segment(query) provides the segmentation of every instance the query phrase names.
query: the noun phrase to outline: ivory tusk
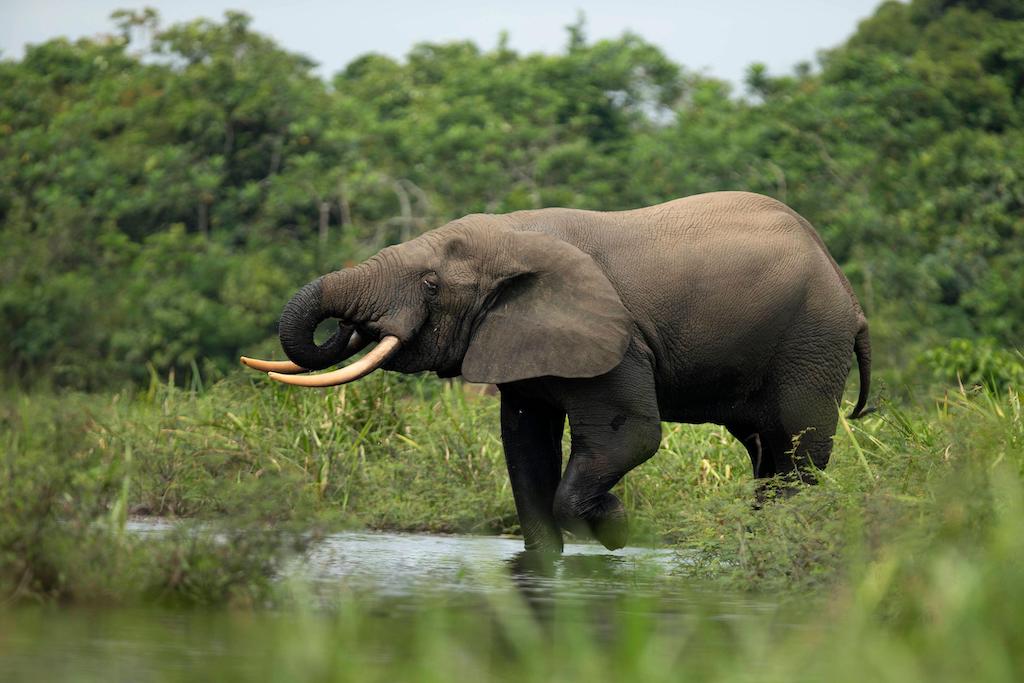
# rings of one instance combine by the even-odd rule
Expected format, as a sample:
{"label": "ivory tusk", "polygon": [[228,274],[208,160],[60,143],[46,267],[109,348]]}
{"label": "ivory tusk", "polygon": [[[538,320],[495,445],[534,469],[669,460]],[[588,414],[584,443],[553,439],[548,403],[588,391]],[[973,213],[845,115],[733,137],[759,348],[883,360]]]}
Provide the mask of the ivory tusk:
{"label": "ivory tusk", "polygon": [[[289,361],[274,361],[258,359],[240,356],[241,363],[249,367],[262,372],[275,372],[285,374],[296,374],[309,372],[309,370]],[[358,332],[353,332],[346,347],[344,358],[356,353],[367,345],[368,341],[362,338]]]}
{"label": "ivory tusk", "polygon": [[266,372],[274,371],[279,373],[292,374],[308,372],[307,370],[289,361],[274,361],[257,359],[241,356],[240,360],[242,364],[259,371]]}
{"label": "ivory tusk", "polygon": [[361,359],[349,365],[334,371],[313,375],[304,375],[298,376],[275,372],[267,373],[273,379],[288,384],[310,387],[323,387],[339,385],[359,379],[374,371],[390,357],[399,347],[402,342],[396,337],[390,335],[385,337],[370,351]]}

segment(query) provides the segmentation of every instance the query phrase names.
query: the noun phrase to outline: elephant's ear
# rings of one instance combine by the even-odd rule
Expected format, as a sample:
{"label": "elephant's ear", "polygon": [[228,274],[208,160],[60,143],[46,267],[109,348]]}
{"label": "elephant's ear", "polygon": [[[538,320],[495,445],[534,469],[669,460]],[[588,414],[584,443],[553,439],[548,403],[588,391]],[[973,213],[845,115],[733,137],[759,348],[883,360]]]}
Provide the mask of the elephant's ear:
{"label": "elephant's ear", "polygon": [[498,278],[502,283],[492,304],[484,313],[472,335],[462,366],[462,374],[469,381],[496,384],[543,376],[575,378],[592,377],[608,372],[620,362],[627,348],[631,332],[631,319],[613,286],[593,259],[575,246],[544,233],[510,231],[505,237],[503,271]]}

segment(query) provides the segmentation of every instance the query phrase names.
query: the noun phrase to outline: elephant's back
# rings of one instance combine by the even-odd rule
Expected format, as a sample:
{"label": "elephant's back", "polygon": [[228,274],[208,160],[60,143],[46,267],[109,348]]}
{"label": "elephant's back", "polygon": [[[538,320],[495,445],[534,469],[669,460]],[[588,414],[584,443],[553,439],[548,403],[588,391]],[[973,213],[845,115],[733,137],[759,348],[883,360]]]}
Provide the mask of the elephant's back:
{"label": "elephant's back", "polygon": [[624,213],[633,230],[644,231],[644,224],[665,224],[660,230],[682,250],[692,249],[713,254],[724,254],[739,260],[738,265],[746,271],[782,264],[798,269],[793,275],[801,273],[818,288],[842,293],[841,299],[848,299],[859,322],[863,317],[863,312],[848,280],[842,272],[815,228],[802,216],[786,204],[768,196],[742,191],[725,191],[695,195]]}
{"label": "elephant's back", "polygon": [[713,246],[715,242],[739,236],[769,240],[773,237],[784,239],[789,235],[802,239],[808,236],[808,230],[816,237],[815,230],[792,209],[776,199],[755,193],[740,191],[720,191],[679,198],[655,205],[626,211],[605,213],[607,220],[632,233],[651,232],[665,240],[686,247]]}
{"label": "elephant's back", "polygon": [[639,209],[608,212],[555,208],[516,212],[505,216],[517,228],[547,232],[573,244],[596,257],[612,253],[619,255],[632,251],[647,258],[653,252],[672,258],[695,251],[716,251],[722,243],[734,245],[737,240],[747,240],[752,250],[773,248],[774,244],[809,244],[808,239],[827,252],[813,228],[791,208],[771,197],[743,191],[721,191],[690,196]]}
{"label": "elephant's back", "polygon": [[812,226],[793,210],[772,198],[745,192],[718,192],[687,197],[645,208],[619,212],[595,212],[555,209],[530,212],[529,223],[569,242],[591,255],[612,281],[662,368],[672,368],[671,390],[681,390],[697,377],[704,388],[734,386],[737,377],[755,378],[765,370],[774,344],[783,343],[788,330],[798,323],[849,337],[850,349],[861,313],[851,290]]}
{"label": "elephant's back", "polygon": [[571,209],[547,209],[509,214],[518,227],[547,232],[576,246],[593,257],[623,293],[655,287],[664,293],[675,287],[691,287],[723,277],[747,276],[733,281],[738,286],[747,278],[752,288],[774,273],[819,270],[832,278],[837,274],[844,281],[822,241],[810,224],[786,205],[772,198],[754,193],[729,191],[700,194],[634,210],[611,212],[586,211]]}

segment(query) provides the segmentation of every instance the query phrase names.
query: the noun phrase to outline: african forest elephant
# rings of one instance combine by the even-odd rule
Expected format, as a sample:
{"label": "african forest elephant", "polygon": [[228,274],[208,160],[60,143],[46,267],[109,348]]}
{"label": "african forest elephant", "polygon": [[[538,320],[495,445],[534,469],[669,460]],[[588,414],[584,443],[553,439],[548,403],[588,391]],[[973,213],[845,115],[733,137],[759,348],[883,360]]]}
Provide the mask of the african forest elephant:
{"label": "african forest elephant", "polygon": [[[813,227],[792,209],[772,198],[744,192],[719,192],[692,196],[637,210],[605,212],[553,208],[498,215],[469,215],[377,254],[359,265],[325,275],[304,286],[285,307],[280,320],[280,341],[291,362],[242,360],[281,381],[308,386],[331,386],[356,379],[379,367],[405,373],[433,371],[442,376],[498,385],[501,395],[501,430],[510,480],[527,549],[562,549],[562,530],[591,534],[611,550],[626,544],[627,525],[623,504],[609,490],[628,472],[651,457],[659,447],[662,421],[722,424],[748,449],[756,478],[781,477],[813,481],[813,470],[827,465],[838,418],[837,409],[854,354],[858,359],[860,387],[853,418],[864,412],[870,377],[870,345],[867,321],[850,286]],[[315,375],[296,374],[334,365],[374,340],[379,344],[360,360],[342,369]],[[339,331],[323,346],[314,344],[314,328],[327,317],[339,319]],[[571,453],[563,472],[561,440],[566,417],[571,434]]]}

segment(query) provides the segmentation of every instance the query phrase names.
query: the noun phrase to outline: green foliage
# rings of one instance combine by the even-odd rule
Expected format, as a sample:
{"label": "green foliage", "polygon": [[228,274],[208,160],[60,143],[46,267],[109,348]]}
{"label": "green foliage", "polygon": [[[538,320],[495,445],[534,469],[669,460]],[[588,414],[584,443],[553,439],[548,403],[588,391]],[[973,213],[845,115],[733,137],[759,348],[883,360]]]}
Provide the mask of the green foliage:
{"label": "green foliage", "polygon": [[[155,379],[144,399],[110,406],[98,431],[112,446],[147,455],[137,459],[130,508],[139,513],[166,516],[266,515],[261,520],[274,523],[294,517],[364,524],[377,528],[426,529],[437,531],[510,531],[516,526],[498,434],[496,401],[455,384],[392,377],[379,373],[337,392],[303,392],[237,378],[217,384],[206,391],[187,391]],[[267,510],[252,507],[254,498],[274,501]]]}
{"label": "green foliage", "polygon": [[252,606],[266,600],[272,590],[271,580],[291,553],[302,548],[307,536],[296,536],[289,512],[274,506],[275,528],[261,524],[260,501],[269,498],[255,487],[249,488],[257,494],[244,513],[239,511],[223,529],[219,525],[183,526],[161,539],[141,538],[125,532],[126,517],[137,496],[136,486],[148,473],[137,461],[148,462],[148,453],[132,450],[135,443],[112,431],[121,397],[115,397],[113,404],[99,405],[94,397],[82,396],[5,398],[0,406],[0,553],[0,599],[3,603],[32,601],[90,603],[160,602],[170,604]]}
{"label": "green foliage", "polygon": [[1002,348],[990,339],[983,338],[978,340],[960,339],[953,339],[945,346],[928,350],[922,354],[920,361],[932,374],[938,380],[945,383],[961,383],[967,386],[986,386],[998,391],[1004,390],[1009,387],[1017,388],[1024,387],[1024,355],[1019,351],[1012,351]]}
{"label": "green foliage", "polygon": [[[725,83],[686,71],[636,34],[588,43],[583,18],[569,28],[566,50],[561,55],[520,55],[501,41],[489,51],[467,42],[416,45],[402,61],[369,53],[325,82],[312,74],[313,63],[253,31],[244,13],[162,27],[154,10],[116,12],[114,37],[51,41],[29,48],[21,61],[0,61],[0,320],[9,332],[0,343],[4,372],[14,380],[86,388],[147,381],[149,363],[160,376],[219,378],[240,350],[265,343],[286,294],[317,273],[343,265],[465,213],[564,205],[598,209],[630,208],[707,190],[746,189],[770,194],[790,204],[816,225],[853,282],[873,322],[878,369],[902,367],[922,352],[953,337],[1015,343],[1024,336],[1024,64],[1022,15],[1011,2],[884,2],[844,45],[823,54],[817,72],[805,65],[784,77],[753,64],[747,80],[748,99],[736,99]],[[897,384],[931,379],[888,371]]]}
{"label": "green foliage", "polygon": [[[108,514],[113,525],[127,513],[237,520],[287,529],[289,522],[355,525],[387,529],[480,533],[518,531],[498,436],[497,399],[460,383],[375,374],[360,383],[329,392],[314,392],[233,378],[207,389],[184,390],[156,379],[144,395],[124,393],[101,400],[72,396],[61,402],[43,397],[18,399],[8,410],[11,437],[8,506],[30,505],[7,527],[24,540],[13,557],[25,552],[54,527],[38,527],[38,536],[23,536],[39,519],[56,521],[68,510],[81,517],[83,528],[101,531],[110,525],[88,526]],[[666,428],[660,453],[627,477],[617,490],[631,512],[635,540],[659,543],[666,540],[701,551],[694,572],[718,583],[748,590],[829,586],[848,575],[852,554],[874,556],[882,545],[929,539],[942,531],[925,511],[961,502],[975,506],[962,514],[982,514],[970,524],[984,524],[991,511],[988,494],[969,502],[954,487],[985,489],[986,463],[1001,461],[1020,469],[1024,443],[1018,393],[949,393],[939,405],[938,417],[889,405],[883,413],[854,423],[842,422],[833,457],[820,485],[754,512],[749,460],[745,450],[719,426],[675,425]]]}

